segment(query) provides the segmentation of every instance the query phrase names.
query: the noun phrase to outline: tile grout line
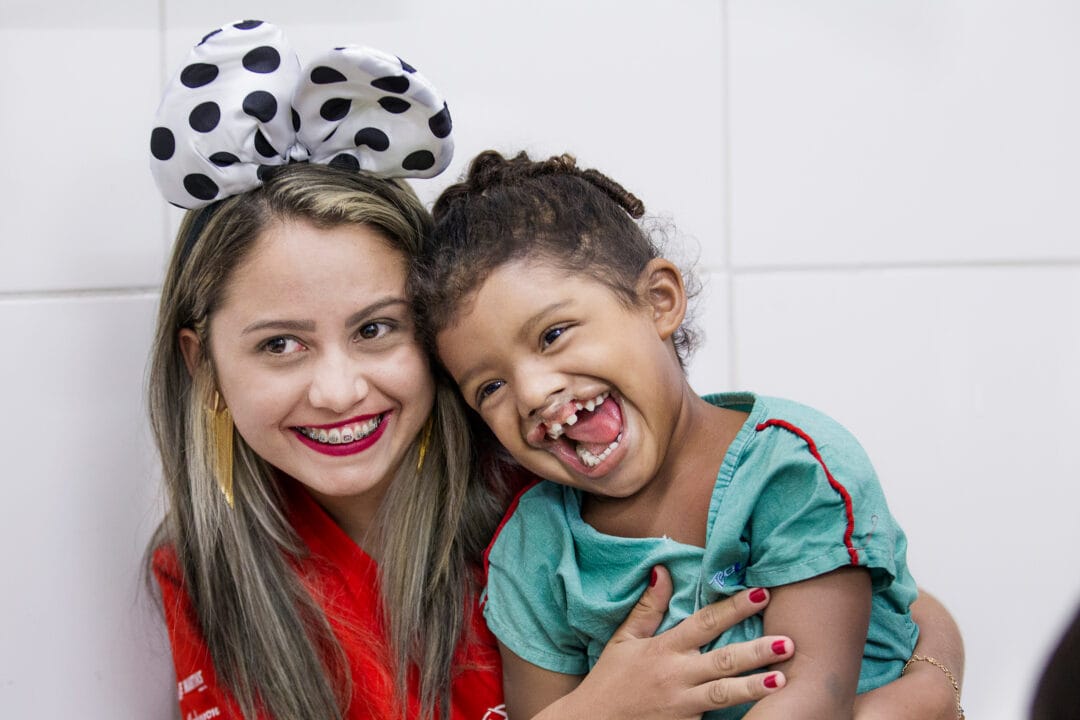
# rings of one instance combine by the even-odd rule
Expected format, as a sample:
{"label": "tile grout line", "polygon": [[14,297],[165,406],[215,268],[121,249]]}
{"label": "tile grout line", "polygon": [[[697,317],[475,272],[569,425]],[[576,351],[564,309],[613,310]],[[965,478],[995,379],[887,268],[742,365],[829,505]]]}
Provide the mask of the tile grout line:
{"label": "tile grout line", "polygon": [[731,35],[729,24],[729,0],[720,0],[721,40],[721,77],[723,177],[722,203],[724,243],[724,269],[726,292],[727,388],[736,388],[739,374],[737,370],[736,296],[733,268],[733,228],[732,215],[733,201],[732,197],[733,183],[731,125],[731,53],[730,49]]}
{"label": "tile grout line", "polygon": [[160,286],[139,286],[108,288],[67,289],[11,291],[0,291],[0,304],[24,301],[82,299],[95,300],[109,298],[141,298],[145,297],[156,298],[160,293]]}
{"label": "tile grout line", "polygon": [[937,260],[886,262],[777,264],[748,265],[739,267],[729,265],[724,269],[731,274],[741,276],[769,274],[781,274],[829,272],[845,272],[849,273],[926,270],[984,270],[1007,269],[1046,269],[1080,267],[1080,258],[1033,258],[1025,259],[947,260]]}

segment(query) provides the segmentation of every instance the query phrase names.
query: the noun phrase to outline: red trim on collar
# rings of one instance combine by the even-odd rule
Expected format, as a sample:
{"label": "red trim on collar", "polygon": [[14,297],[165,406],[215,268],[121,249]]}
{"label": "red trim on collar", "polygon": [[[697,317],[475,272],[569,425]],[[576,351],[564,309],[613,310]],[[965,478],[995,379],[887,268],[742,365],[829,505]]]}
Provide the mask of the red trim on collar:
{"label": "red trim on collar", "polygon": [[489,555],[499,535],[509,520],[516,510],[522,496],[540,482],[543,482],[538,477],[529,482],[516,494],[495,531],[492,538],[483,554],[483,578],[486,585],[487,581],[489,567]]}

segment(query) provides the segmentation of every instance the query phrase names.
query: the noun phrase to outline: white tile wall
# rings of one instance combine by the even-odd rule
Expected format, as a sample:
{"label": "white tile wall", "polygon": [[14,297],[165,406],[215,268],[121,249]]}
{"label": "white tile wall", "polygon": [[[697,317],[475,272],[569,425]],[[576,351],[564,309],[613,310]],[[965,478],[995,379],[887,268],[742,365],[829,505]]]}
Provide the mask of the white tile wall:
{"label": "white tile wall", "polygon": [[1074,210],[1080,187],[1080,136],[1071,130],[1080,122],[1080,96],[1071,91],[1080,61],[1080,8],[1068,0],[1021,3],[1011,0],[887,1],[835,0],[807,3],[796,0],[730,0],[729,7],[734,254],[738,263],[762,265],[1080,258],[1080,220]]}
{"label": "white tile wall", "polygon": [[768,273],[740,275],[735,282],[738,379],[741,387],[803,400],[836,416],[859,436],[876,464],[894,512],[909,534],[909,561],[917,580],[951,607],[965,633],[968,654],[967,709],[971,717],[1024,718],[1028,689],[1033,687],[1036,669],[1080,596],[1080,576],[1073,549],[1080,545],[1076,508],[1080,459],[1068,449],[1080,428],[1073,409],[1080,404],[1080,336],[1074,331],[1080,312],[1080,266],[1069,267]]}
{"label": "white tile wall", "polygon": [[159,282],[164,247],[161,203],[152,184],[147,162],[151,115],[157,103],[159,38],[154,23],[144,27],[0,27],[0,96],[6,98],[0,118],[5,171],[0,177],[3,210],[0,217],[0,292],[152,286]]}
{"label": "white tile wall", "polygon": [[0,359],[5,408],[0,418],[4,463],[4,501],[0,505],[0,560],[5,572],[5,592],[0,593],[0,623],[2,627],[0,716],[44,718],[170,717],[175,700],[170,656],[157,614],[142,585],[141,555],[160,513],[156,461],[144,416],[143,378],[157,298],[146,294],[126,297],[92,298],[83,297],[0,302],[0,324],[8,351]]}
{"label": "white tile wall", "polygon": [[417,188],[429,200],[483,147],[574,152],[637,191],[651,210],[673,217],[707,283],[699,320],[707,338],[690,371],[700,391],[745,387],[798,398],[832,413],[855,430],[878,464],[896,512],[909,531],[912,564],[920,580],[954,609],[970,650],[964,700],[971,717],[1000,720],[1022,717],[1033,677],[1078,595],[1075,438],[1080,349],[1075,319],[1080,311],[1077,197],[1080,8],[1067,0],[822,1],[712,0],[523,3],[415,0],[283,2],[105,0],[99,3],[9,1],[0,10],[0,86],[6,171],[0,178],[0,327],[9,349],[0,358],[6,412],[0,424],[8,497],[0,506],[0,544],[10,589],[0,601],[0,717],[166,717],[175,711],[165,640],[137,584],[140,552],[159,512],[141,392],[156,286],[175,213],[164,210],[146,171],[146,140],[161,84],[200,35],[228,20],[258,16],[284,25],[303,55],[329,43],[360,42],[396,52],[434,79],[451,103],[459,152],[449,175]]}

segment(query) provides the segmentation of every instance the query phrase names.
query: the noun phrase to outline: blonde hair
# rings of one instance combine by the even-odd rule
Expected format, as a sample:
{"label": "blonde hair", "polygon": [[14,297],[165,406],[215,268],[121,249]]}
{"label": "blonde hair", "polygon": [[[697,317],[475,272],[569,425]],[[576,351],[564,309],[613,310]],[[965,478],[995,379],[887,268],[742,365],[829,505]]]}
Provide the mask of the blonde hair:
{"label": "blonde hair", "polygon": [[[269,222],[299,217],[321,228],[358,223],[374,229],[411,262],[431,228],[430,216],[406,184],[316,165],[292,165],[280,171],[259,188],[186,215],[163,285],[149,378],[149,412],[163,468],[167,510],[149,551],[168,544],[175,551],[217,675],[232,693],[246,717],[254,717],[256,709],[280,720],[341,718],[353,697],[347,659],[322,609],[291,568],[291,560],[304,557],[308,551],[287,520],[275,471],[235,434],[234,508],[227,507],[213,477],[207,412],[216,383],[209,350],[209,324],[231,277]],[[417,696],[423,717],[448,714],[453,655],[467,630],[464,615],[476,591],[474,568],[499,517],[501,497],[478,479],[465,413],[449,380],[437,371],[432,436],[422,469],[417,472],[418,440],[398,470],[380,510],[380,587],[389,647],[371,647],[372,653],[389,661],[386,680],[395,684],[403,716],[408,694]],[[202,356],[191,374],[184,364],[178,336],[181,328],[193,328],[202,343]],[[415,687],[408,687],[408,676],[415,667]]]}

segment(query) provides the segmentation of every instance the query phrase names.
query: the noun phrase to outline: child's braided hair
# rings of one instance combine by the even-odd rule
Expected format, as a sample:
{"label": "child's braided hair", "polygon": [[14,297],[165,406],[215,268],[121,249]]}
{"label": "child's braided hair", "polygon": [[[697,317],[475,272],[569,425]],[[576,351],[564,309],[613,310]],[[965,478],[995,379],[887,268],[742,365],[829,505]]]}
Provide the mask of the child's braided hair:
{"label": "child's braided hair", "polygon": [[[660,256],[659,249],[636,221],[644,216],[644,204],[621,185],[597,170],[579,168],[573,156],[565,154],[534,162],[524,151],[509,159],[490,149],[476,156],[463,180],[445,189],[433,207],[435,227],[421,257],[413,288],[425,340],[433,350],[435,336],[446,327],[459,307],[497,267],[526,258],[540,259],[572,273],[585,274],[604,284],[630,306],[640,301],[636,294],[637,281],[648,262]],[[693,332],[682,326],[673,337],[680,361],[684,361],[693,345]]]}

